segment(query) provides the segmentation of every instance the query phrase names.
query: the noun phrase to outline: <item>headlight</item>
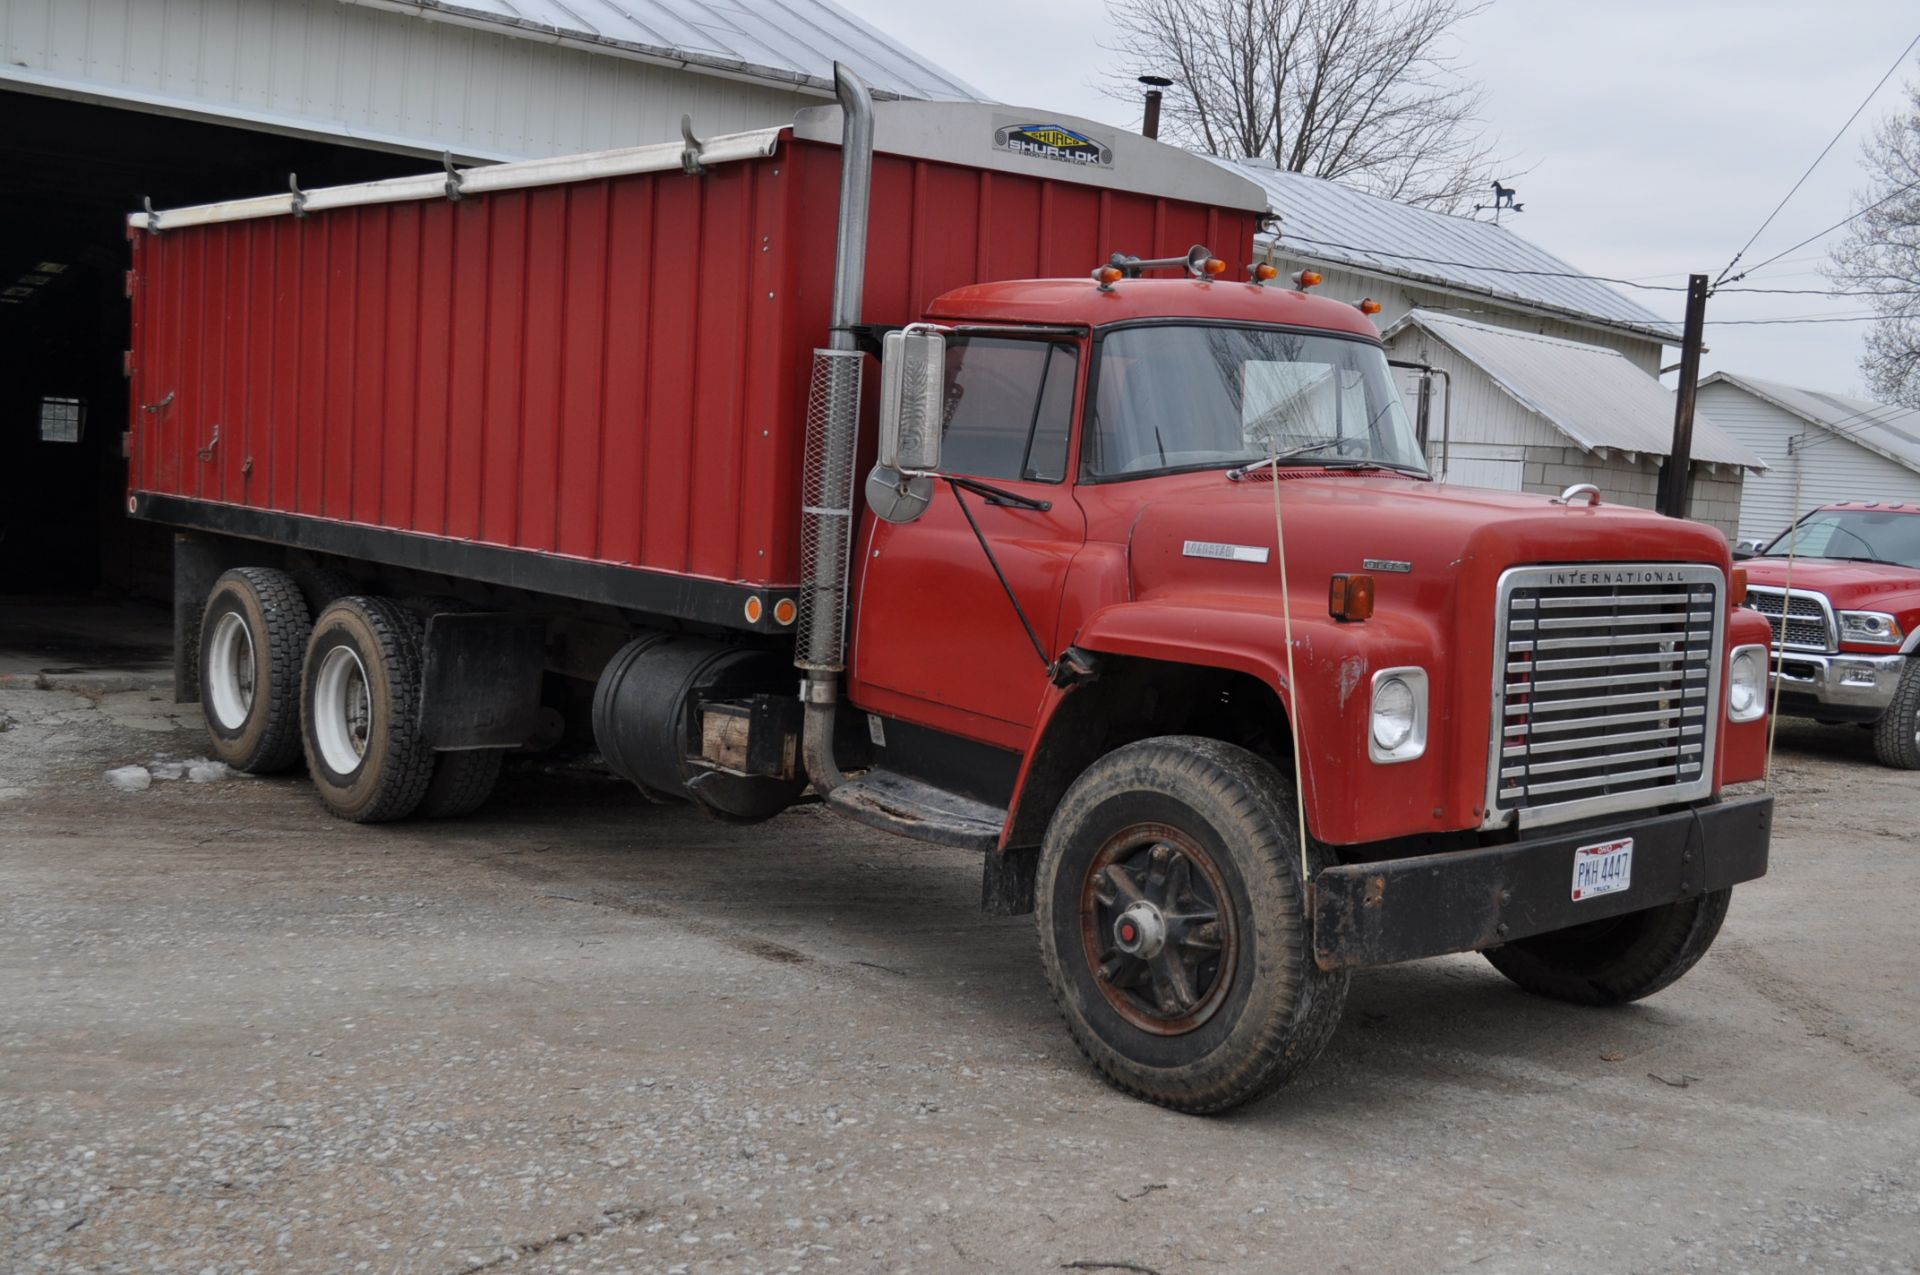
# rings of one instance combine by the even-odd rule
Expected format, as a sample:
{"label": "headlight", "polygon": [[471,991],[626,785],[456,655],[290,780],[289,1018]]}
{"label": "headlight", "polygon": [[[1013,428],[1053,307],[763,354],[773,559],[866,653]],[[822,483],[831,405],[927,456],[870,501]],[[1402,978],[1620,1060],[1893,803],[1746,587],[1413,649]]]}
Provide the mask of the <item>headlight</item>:
{"label": "headlight", "polygon": [[1728,718],[1732,723],[1752,722],[1763,716],[1766,710],[1766,679],[1768,651],[1764,646],[1750,645],[1736,648],[1731,655],[1729,667]]}
{"label": "headlight", "polygon": [[1842,640],[1865,644],[1892,646],[1899,646],[1905,638],[1895,617],[1885,613],[1861,611],[1840,611],[1837,616]]}
{"label": "headlight", "polygon": [[1415,666],[1380,670],[1373,675],[1369,736],[1369,755],[1375,763],[1388,764],[1412,760],[1423,755],[1427,743],[1428,677],[1424,670]]}

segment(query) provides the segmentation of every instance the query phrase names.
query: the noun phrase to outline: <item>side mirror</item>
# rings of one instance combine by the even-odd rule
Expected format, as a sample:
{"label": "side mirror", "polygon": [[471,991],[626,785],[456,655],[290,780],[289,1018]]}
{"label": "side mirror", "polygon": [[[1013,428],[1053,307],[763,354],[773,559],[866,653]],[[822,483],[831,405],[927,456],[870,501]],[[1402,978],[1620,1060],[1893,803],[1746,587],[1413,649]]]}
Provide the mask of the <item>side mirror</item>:
{"label": "side mirror", "polygon": [[938,331],[917,330],[888,332],[883,340],[878,462],[881,467],[897,471],[934,471],[939,468],[945,384],[945,336]]}
{"label": "side mirror", "polygon": [[1735,544],[1732,548],[1731,555],[1734,560],[1738,561],[1750,559],[1758,556],[1758,550],[1753,541],[1742,541]]}

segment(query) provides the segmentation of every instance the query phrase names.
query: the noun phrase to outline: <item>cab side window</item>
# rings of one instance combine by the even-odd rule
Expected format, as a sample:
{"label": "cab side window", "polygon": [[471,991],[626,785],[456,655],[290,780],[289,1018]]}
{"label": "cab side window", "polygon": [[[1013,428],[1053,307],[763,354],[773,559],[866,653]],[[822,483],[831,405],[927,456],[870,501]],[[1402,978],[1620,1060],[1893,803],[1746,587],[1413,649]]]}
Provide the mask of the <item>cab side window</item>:
{"label": "cab side window", "polygon": [[951,337],[947,344],[946,391],[941,467],[950,473],[981,478],[1055,482],[1064,480],[1078,358],[1076,347],[1068,343],[1001,337]]}

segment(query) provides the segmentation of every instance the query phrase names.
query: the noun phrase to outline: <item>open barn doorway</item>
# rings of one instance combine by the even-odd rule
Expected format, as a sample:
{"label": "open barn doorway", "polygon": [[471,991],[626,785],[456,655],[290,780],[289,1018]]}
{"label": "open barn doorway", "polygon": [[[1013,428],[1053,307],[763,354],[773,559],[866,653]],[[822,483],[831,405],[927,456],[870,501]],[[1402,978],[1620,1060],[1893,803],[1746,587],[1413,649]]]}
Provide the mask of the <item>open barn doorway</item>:
{"label": "open barn doorway", "polygon": [[15,623],[28,599],[101,593],[114,599],[170,597],[170,551],[165,531],[124,518],[125,466],[121,448],[129,409],[122,360],[128,341],[126,216],[150,197],[157,208],[283,191],[292,172],[306,188],[419,172],[434,165],[432,160],[224,125],[14,92],[0,94],[0,286],[0,592]]}

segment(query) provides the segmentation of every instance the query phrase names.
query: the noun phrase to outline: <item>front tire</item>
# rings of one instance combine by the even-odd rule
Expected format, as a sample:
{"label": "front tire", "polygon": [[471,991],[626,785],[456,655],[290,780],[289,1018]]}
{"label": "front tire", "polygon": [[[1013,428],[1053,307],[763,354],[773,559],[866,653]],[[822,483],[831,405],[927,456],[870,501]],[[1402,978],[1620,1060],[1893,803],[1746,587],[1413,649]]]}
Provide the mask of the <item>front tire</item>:
{"label": "front tire", "polygon": [[1638,1000],[1667,988],[1689,971],[1707,952],[1722,926],[1730,901],[1730,888],[1640,911],[1518,940],[1482,953],[1492,966],[1523,990],[1553,999],[1591,1006],[1610,1006]]}
{"label": "front tire", "polygon": [[356,596],[335,600],[316,618],[305,656],[300,703],[302,734],[310,776],[331,814],[356,822],[383,822],[407,817],[420,803],[434,775],[435,754],[425,743],[419,724],[423,630],[419,618],[389,599]]}
{"label": "front tire", "polygon": [[[1054,999],[1083,1054],[1118,1088],[1161,1105],[1196,1114],[1218,1113],[1263,1096],[1296,1076],[1323,1050],[1337,1024],[1348,989],[1347,972],[1321,970],[1314,960],[1289,783],[1271,765],[1245,749],[1207,738],[1173,736],[1130,743],[1095,762],[1070,788],[1048,826],[1036,881],[1036,917],[1042,957]],[[1316,853],[1309,870],[1325,866]]]}
{"label": "front tire", "polygon": [[1906,659],[1892,703],[1874,726],[1875,755],[1881,764],[1899,769],[1920,770],[1920,655]]}
{"label": "front tire", "polygon": [[299,698],[302,656],[310,631],[310,611],[294,579],[285,572],[265,567],[243,567],[224,572],[211,589],[201,622],[198,666],[201,702],[214,754],[232,769],[263,775],[288,769],[300,760]]}

